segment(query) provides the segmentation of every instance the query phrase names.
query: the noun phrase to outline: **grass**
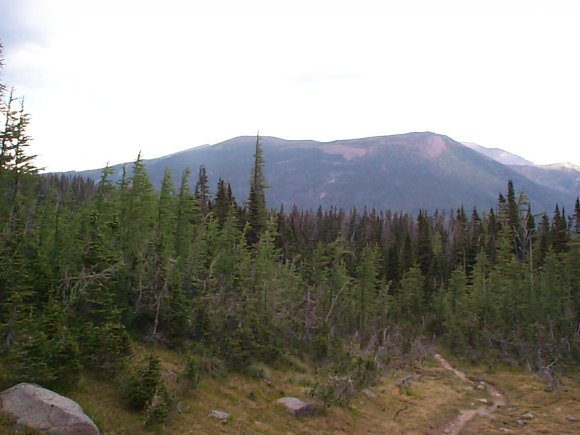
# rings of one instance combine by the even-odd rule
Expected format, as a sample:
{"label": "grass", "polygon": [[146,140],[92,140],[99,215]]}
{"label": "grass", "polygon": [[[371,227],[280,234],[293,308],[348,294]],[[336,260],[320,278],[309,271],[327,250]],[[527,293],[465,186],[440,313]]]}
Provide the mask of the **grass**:
{"label": "grass", "polygon": [[[423,434],[441,426],[456,415],[460,409],[478,406],[477,399],[488,398],[485,391],[476,390],[464,384],[455,376],[432,361],[425,361],[424,365],[399,370],[382,377],[371,389],[377,397],[369,398],[359,392],[344,406],[327,407],[318,404],[315,417],[298,420],[275,402],[282,396],[294,396],[309,401],[308,394],[313,385],[324,378],[311,363],[293,358],[292,364],[279,364],[273,367],[258,364],[246,374],[230,374],[220,378],[204,377],[195,390],[185,391],[179,376],[184,366],[184,356],[168,350],[154,350],[162,362],[164,376],[172,401],[169,422],[161,427],[146,430],[143,425],[143,415],[131,411],[123,404],[115,387],[107,380],[84,374],[78,386],[69,396],[78,402],[100,427],[103,434],[145,434],[149,433],[172,434],[318,434],[375,433]],[[478,367],[471,367],[449,357],[452,364],[457,364],[473,377],[480,377],[499,386],[507,396],[509,404],[496,413],[497,418],[474,418],[462,433],[501,433],[500,428],[507,428],[513,433],[572,433],[580,427],[580,423],[569,423],[565,415],[580,417],[580,401],[578,383],[565,378],[562,390],[556,393],[545,393],[541,381],[531,374],[518,371],[503,369],[491,374]],[[395,384],[396,380],[411,374],[419,375],[409,388],[400,390]],[[213,409],[231,413],[231,419],[225,424],[208,416]],[[536,416],[521,429],[514,422],[529,410]],[[136,361],[152,350],[142,345],[135,345]],[[8,423],[4,419],[0,423],[0,434],[16,433]]]}

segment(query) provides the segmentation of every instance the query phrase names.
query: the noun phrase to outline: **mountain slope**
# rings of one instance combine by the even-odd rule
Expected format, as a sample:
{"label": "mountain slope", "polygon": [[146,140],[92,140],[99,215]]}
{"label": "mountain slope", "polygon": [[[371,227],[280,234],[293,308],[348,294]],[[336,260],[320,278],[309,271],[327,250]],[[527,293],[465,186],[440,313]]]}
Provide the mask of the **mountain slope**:
{"label": "mountain slope", "polygon": [[[305,209],[334,206],[345,208],[369,206],[384,209],[413,211],[456,208],[460,206],[486,208],[495,206],[498,193],[506,191],[507,180],[513,179],[517,191],[525,191],[537,210],[553,210],[556,201],[570,206],[577,196],[572,193],[542,186],[516,171],[474,151],[446,136],[425,132],[327,142],[319,142],[308,140],[287,140],[271,137],[262,137],[266,178],[270,187],[267,191],[267,203],[272,207],[296,205]],[[247,136],[234,138],[215,145],[199,147],[145,162],[153,182],[158,186],[166,167],[170,168],[176,181],[186,166],[192,171],[192,183],[195,183],[198,166],[204,164],[208,172],[210,188],[214,189],[219,176],[231,182],[234,195],[241,202],[247,199],[249,178],[256,138]],[[98,180],[100,170],[79,173]],[[121,165],[115,168],[114,177],[120,177]]]}

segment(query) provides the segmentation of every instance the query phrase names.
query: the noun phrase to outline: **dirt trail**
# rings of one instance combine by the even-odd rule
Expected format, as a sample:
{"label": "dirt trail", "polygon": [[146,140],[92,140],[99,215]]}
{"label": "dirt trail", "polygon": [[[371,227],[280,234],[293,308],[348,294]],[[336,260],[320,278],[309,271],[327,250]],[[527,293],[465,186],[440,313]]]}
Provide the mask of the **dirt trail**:
{"label": "dirt trail", "polygon": [[[479,385],[483,385],[492,398],[492,404],[473,409],[467,409],[461,410],[455,418],[436,430],[430,433],[431,435],[444,434],[457,435],[469,421],[477,415],[490,417],[500,406],[505,406],[507,402],[505,396],[494,386],[486,382],[480,382]],[[444,358],[440,354],[435,354],[434,358],[441,364],[443,368],[452,372],[464,382],[472,386],[476,387],[478,384],[467,377],[464,372],[456,369]]]}

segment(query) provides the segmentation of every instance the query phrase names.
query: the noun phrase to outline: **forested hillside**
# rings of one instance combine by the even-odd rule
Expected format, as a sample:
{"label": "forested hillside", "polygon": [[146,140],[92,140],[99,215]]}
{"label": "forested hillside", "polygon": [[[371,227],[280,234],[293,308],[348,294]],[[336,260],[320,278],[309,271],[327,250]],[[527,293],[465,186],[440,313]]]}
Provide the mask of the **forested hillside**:
{"label": "forested hillside", "polygon": [[252,172],[248,173],[249,198],[235,198],[226,179],[210,187],[204,167],[185,169],[175,188],[170,172],[166,170],[159,192],[154,189],[140,156],[118,182],[111,182],[111,169],[105,169],[97,183],[83,178],[37,176],[33,156],[27,154],[29,118],[14,93],[2,91],[0,169],[0,317],[2,386],[25,380],[63,391],[73,388],[83,370],[99,373],[113,380],[124,379],[120,392],[135,409],[144,410],[148,422],[162,422],[167,416],[167,399],[154,352],[141,367],[128,363],[133,343],[142,342],[161,348],[178,349],[187,355],[192,383],[201,371],[221,368],[242,373],[257,362],[271,363],[292,355],[304,355],[340,374],[347,374],[362,386],[396,355],[414,353],[424,343],[434,339],[462,357],[494,365],[500,362],[537,369],[566,370],[580,361],[580,201],[571,212],[557,206],[552,215],[532,215],[530,202],[510,182],[492,210],[458,209],[450,213],[402,213],[395,210],[321,208],[314,212],[296,208],[273,210],[266,208],[265,162],[259,136],[254,141]]}

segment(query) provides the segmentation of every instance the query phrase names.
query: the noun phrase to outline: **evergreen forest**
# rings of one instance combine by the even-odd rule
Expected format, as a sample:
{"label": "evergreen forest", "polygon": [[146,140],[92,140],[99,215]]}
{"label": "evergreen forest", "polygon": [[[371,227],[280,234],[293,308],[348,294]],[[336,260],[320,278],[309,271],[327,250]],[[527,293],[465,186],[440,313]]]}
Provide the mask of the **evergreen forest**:
{"label": "evergreen forest", "polygon": [[139,155],[117,183],[110,182],[110,169],[105,169],[99,182],[68,176],[41,175],[29,150],[28,118],[22,98],[2,84],[0,111],[0,362],[3,387],[25,380],[64,392],[74,387],[84,370],[112,378],[126,373],[123,393],[134,408],[144,410],[153,422],[166,417],[159,380],[159,364],[153,351],[145,364],[135,367],[131,360],[133,342],[177,350],[187,356],[192,380],[200,368],[244,372],[254,363],[274,364],[292,355],[306,357],[341,374],[349,374],[362,384],[400,354],[420,358],[424,346],[433,342],[468,360],[482,362],[490,366],[504,363],[533,370],[569,370],[580,362],[580,203],[554,205],[553,213],[538,213],[510,181],[491,210],[423,211],[415,215],[386,210],[299,209],[289,205],[276,210],[266,208],[264,162],[259,135],[256,139],[253,170],[248,176],[250,198],[234,198],[227,179],[209,187],[205,167],[187,169],[178,180],[166,171],[160,191],[154,189]]}

